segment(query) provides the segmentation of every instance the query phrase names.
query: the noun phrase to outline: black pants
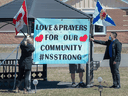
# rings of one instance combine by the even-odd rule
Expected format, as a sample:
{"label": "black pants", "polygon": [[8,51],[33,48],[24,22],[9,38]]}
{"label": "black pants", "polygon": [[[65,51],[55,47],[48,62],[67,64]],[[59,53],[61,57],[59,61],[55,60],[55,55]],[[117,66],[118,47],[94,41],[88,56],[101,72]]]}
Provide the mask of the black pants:
{"label": "black pants", "polygon": [[116,85],[120,85],[120,79],[119,68],[120,62],[116,62],[116,64],[113,64],[113,62],[114,62],[112,58],[111,58],[109,62],[110,62],[110,68],[112,75],[113,81],[113,85],[118,86]]}
{"label": "black pants", "polygon": [[20,67],[19,65],[19,73],[17,86],[19,89],[21,82],[22,78],[23,80],[23,75],[25,79],[24,80],[24,86],[26,90],[29,85],[29,75],[31,71],[30,69],[25,69],[24,67]]}

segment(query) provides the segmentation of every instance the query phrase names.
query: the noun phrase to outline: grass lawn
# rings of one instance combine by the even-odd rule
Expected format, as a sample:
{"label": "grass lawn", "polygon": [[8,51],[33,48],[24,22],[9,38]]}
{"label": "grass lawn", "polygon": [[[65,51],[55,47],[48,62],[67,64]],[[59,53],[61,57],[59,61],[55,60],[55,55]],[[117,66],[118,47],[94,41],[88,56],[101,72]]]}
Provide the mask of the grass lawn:
{"label": "grass lawn", "polygon": [[[17,47],[0,47],[0,53],[10,53]],[[105,51],[106,47],[94,47],[94,53],[105,53]],[[123,53],[128,54],[128,47],[122,47],[122,52],[120,53]],[[21,51],[19,47],[19,52],[21,52]],[[15,54],[17,51],[14,51]]]}
{"label": "grass lawn", "polygon": [[[0,96],[100,96],[100,93],[98,91],[98,87],[97,87],[99,84],[97,80],[98,77],[102,77],[103,79],[102,85],[104,86],[103,91],[101,95],[102,96],[128,96],[128,67],[121,67],[120,69],[121,85],[121,89],[117,89],[109,88],[108,87],[112,85],[112,80],[110,71],[109,67],[101,67],[96,71],[94,71],[94,84],[93,84],[94,86],[90,88],[74,88],[70,89],[72,88],[55,89],[45,89],[37,90],[37,93],[35,94],[23,94],[23,92],[17,93],[7,92],[7,90],[0,90]],[[67,82],[71,82],[70,74],[69,73],[69,69],[67,68],[48,68],[48,72],[47,77],[48,81],[56,81]],[[79,82],[79,78],[77,73],[76,76],[76,82]],[[84,72],[84,82],[86,82],[86,77]],[[104,82],[105,80],[105,84]]]}

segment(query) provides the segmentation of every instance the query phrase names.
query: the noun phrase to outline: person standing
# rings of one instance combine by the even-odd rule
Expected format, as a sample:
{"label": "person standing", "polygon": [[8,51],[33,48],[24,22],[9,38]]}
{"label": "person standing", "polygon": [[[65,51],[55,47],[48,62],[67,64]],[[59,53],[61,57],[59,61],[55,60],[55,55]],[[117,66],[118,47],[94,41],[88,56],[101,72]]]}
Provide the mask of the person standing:
{"label": "person standing", "polygon": [[32,38],[28,37],[24,39],[20,45],[21,51],[21,56],[19,62],[19,71],[18,82],[16,86],[16,93],[19,92],[19,88],[21,83],[22,78],[23,80],[23,74],[25,79],[24,82],[24,93],[27,93],[27,88],[29,84],[29,75],[31,71],[32,63],[32,53],[34,52],[35,48],[34,49]]}
{"label": "person standing", "polygon": [[113,81],[113,85],[109,88],[114,88],[118,89],[121,88],[120,81],[119,67],[121,59],[121,53],[122,47],[122,43],[120,43],[118,39],[115,37],[117,37],[117,33],[115,32],[111,32],[111,35],[109,36],[109,40],[107,41],[96,40],[92,38],[90,40],[94,42],[100,44],[108,46],[106,48],[106,50],[104,56],[103,60],[104,59],[109,59],[110,70],[111,70]]}
{"label": "person standing", "polygon": [[83,81],[83,72],[85,72],[84,67],[84,65],[82,64],[69,64],[69,70],[71,74],[72,86],[72,87],[76,87],[77,86],[75,82],[75,73],[79,73],[79,75],[80,81],[78,85],[80,86],[78,87],[85,87],[85,85]]}

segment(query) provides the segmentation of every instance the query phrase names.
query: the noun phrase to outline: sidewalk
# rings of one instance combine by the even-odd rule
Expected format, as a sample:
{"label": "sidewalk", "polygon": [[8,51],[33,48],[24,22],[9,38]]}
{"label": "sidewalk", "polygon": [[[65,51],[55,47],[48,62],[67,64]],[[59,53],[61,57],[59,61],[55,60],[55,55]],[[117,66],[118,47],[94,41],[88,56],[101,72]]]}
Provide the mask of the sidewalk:
{"label": "sidewalk", "polygon": [[[94,47],[107,47],[105,45],[95,44],[94,43]],[[128,44],[122,44],[122,47],[128,47]]]}

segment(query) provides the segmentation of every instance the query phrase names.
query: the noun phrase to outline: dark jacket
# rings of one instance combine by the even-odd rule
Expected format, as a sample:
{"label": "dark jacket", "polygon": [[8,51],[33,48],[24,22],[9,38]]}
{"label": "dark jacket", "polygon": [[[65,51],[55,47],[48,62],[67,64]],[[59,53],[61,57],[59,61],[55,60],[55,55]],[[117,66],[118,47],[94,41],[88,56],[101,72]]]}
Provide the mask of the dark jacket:
{"label": "dark jacket", "polygon": [[28,43],[27,46],[25,45],[24,41],[23,41],[20,46],[21,50],[21,56],[19,61],[19,65],[20,67],[24,67],[25,69],[29,69],[30,71],[32,64],[32,53],[33,53],[35,49],[33,45]]}
{"label": "dark jacket", "polygon": [[[115,39],[115,40],[112,45],[112,57],[113,61],[118,62],[122,61],[121,60],[121,53],[122,47],[122,43],[117,40],[119,39]],[[109,52],[109,46],[111,43],[111,41],[110,40],[106,41],[96,40],[94,40],[94,42],[100,44],[108,46],[106,48],[106,50],[104,56],[103,60],[104,59],[110,59]]]}

